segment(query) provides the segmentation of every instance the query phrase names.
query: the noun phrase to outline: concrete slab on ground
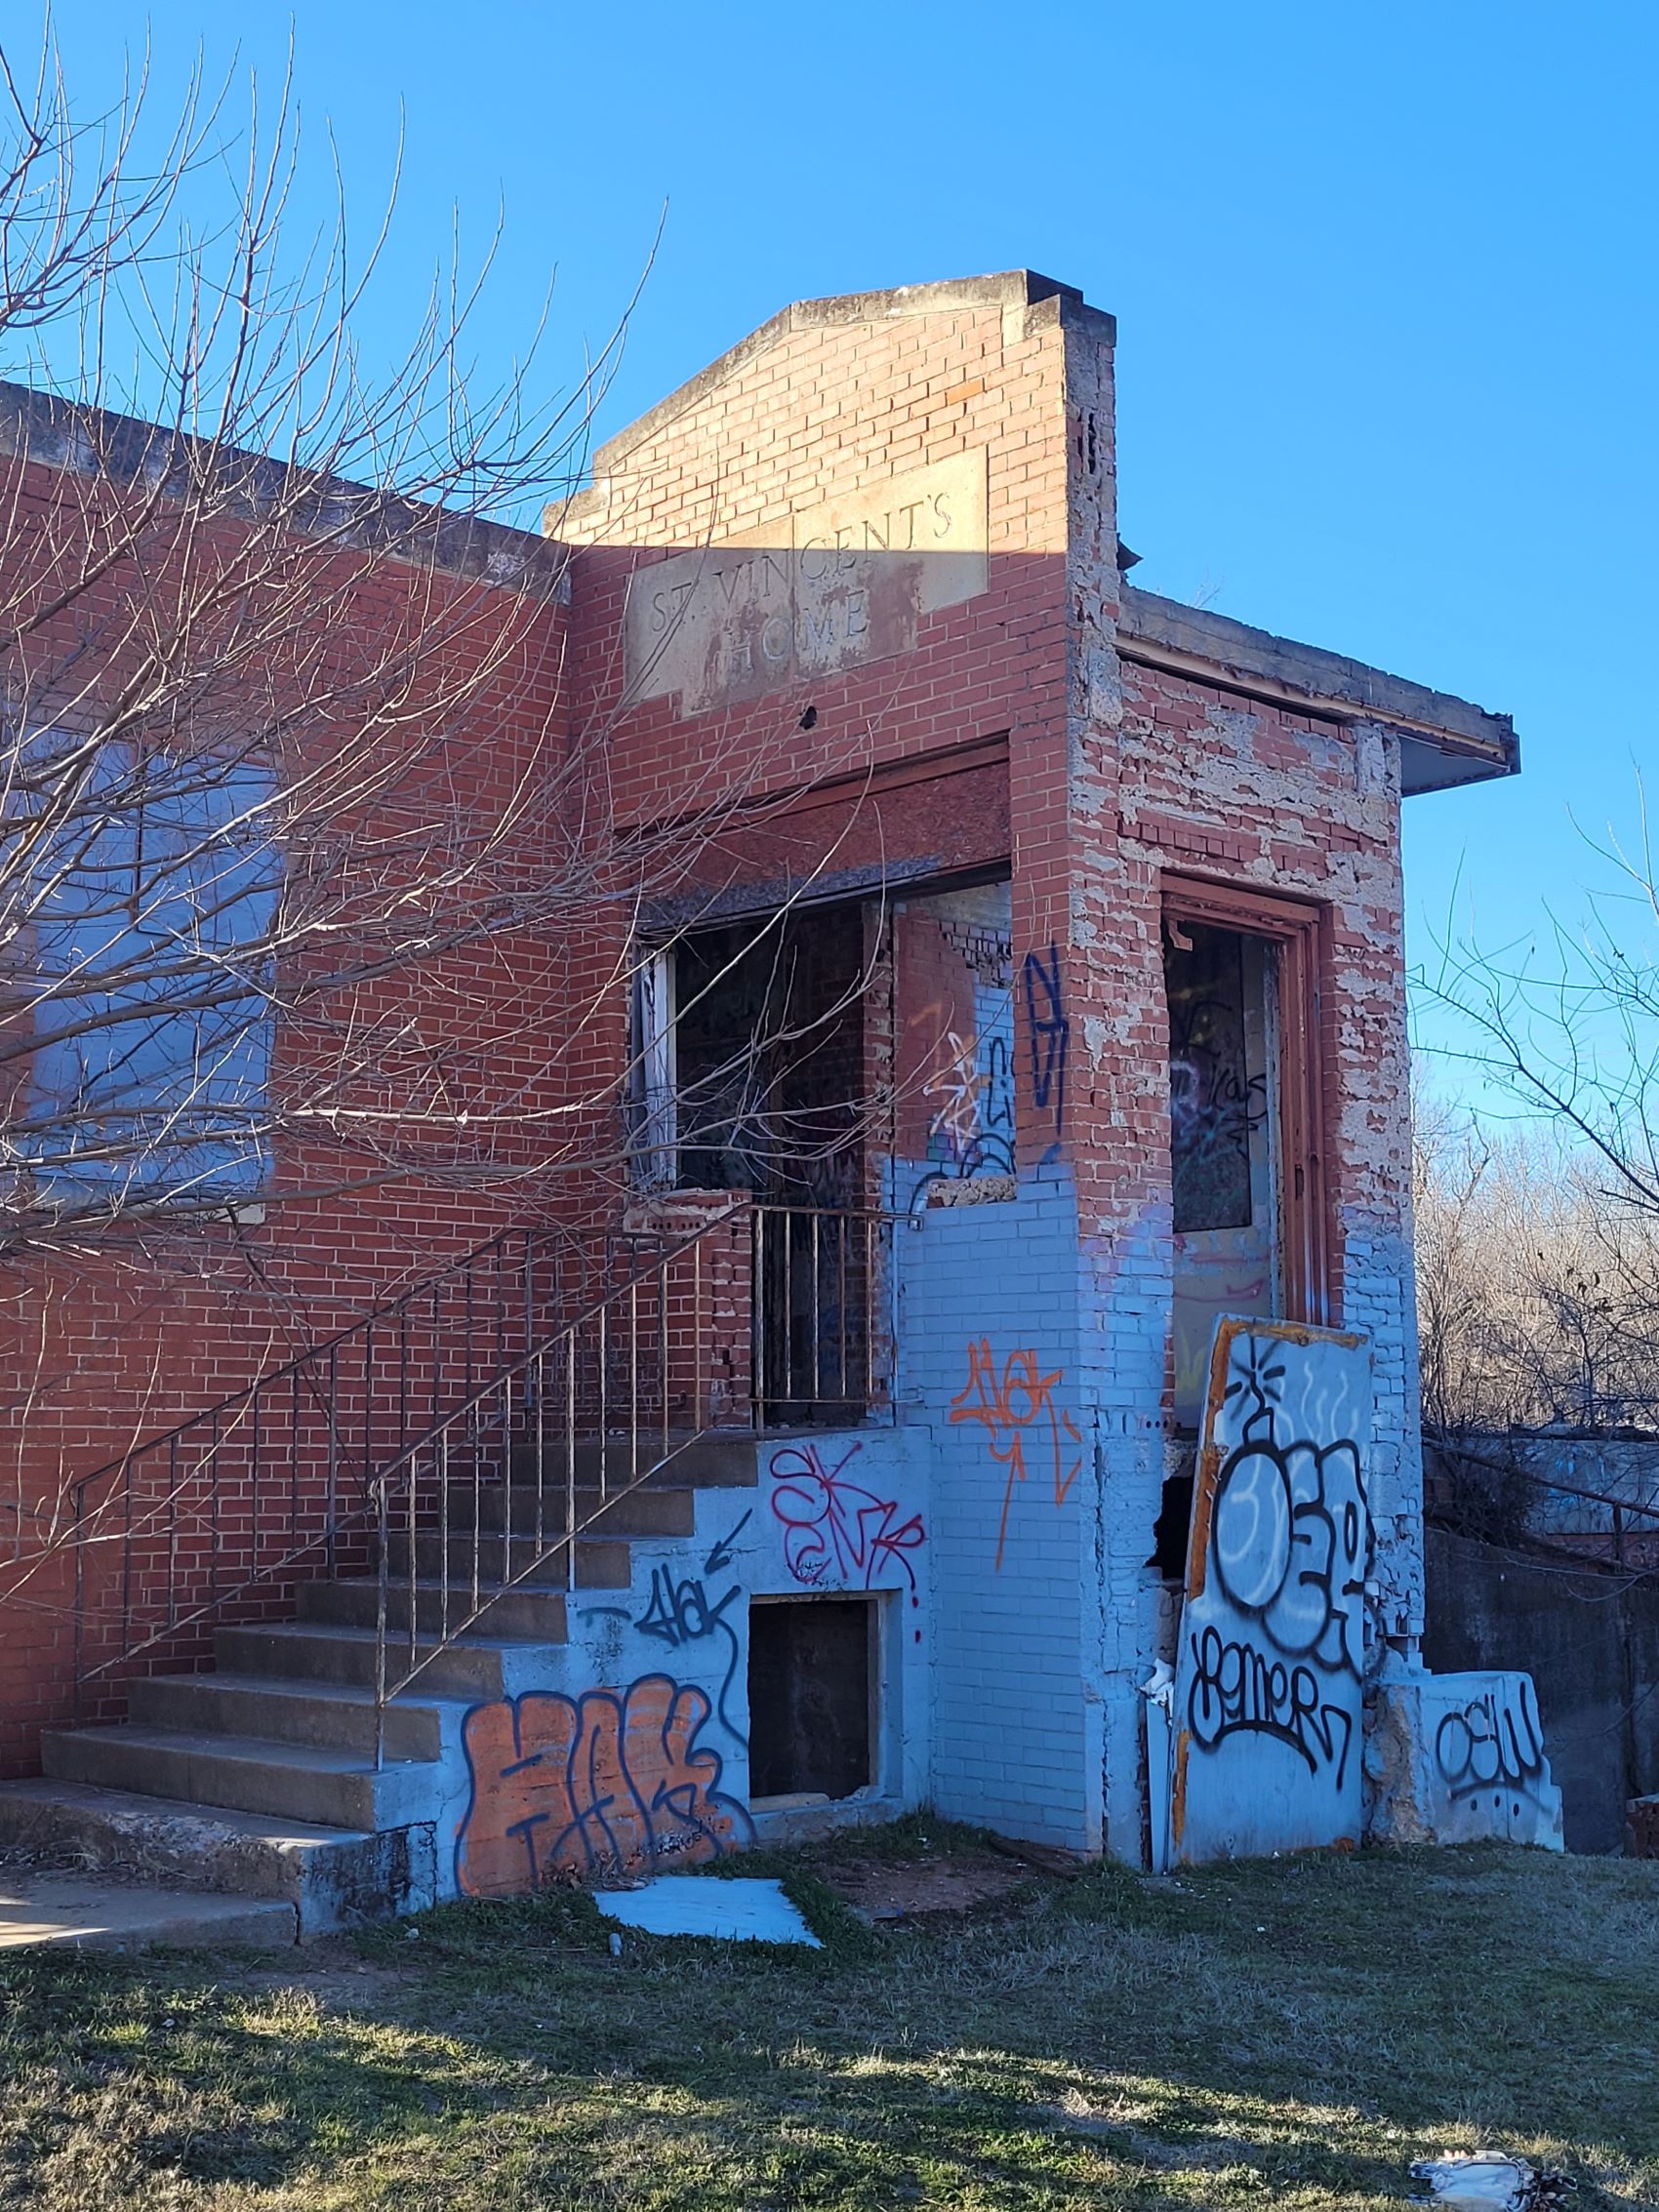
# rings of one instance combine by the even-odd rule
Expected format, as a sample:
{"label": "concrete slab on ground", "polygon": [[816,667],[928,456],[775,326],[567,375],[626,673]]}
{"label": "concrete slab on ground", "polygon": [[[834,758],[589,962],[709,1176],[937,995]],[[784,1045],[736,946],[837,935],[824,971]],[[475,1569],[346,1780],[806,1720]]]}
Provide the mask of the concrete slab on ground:
{"label": "concrete slab on ground", "polygon": [[154,1945],[188,1947],[230,1945],[290,1947],[298,1940],[295,1906],[285,1901],[177,1891],[150,1884],[107,1882],[89,1877],[0,1869],[0,1949],[39,1946],[132,1951]]}
{"label": "concrete slab on ground", "polygon": [[156,1885],[176,1896],[182,1888],[252,1901],[280,1901],[297,1910],[303,1938],[430,1905],[436,1894],[436,1840],[431,1823],[369,1833],[45,1777],[0,1784],[0,1880],[15,1869],[77,1872],[93,1878]]}

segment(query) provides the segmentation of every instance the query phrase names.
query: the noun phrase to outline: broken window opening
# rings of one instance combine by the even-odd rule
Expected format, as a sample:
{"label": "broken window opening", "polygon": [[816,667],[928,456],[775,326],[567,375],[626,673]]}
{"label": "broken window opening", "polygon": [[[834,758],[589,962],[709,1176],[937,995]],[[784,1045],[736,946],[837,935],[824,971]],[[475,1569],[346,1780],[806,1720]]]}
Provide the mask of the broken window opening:
{"label": "broken window opening", "polygon": [[791,1600],[756,1599],[750,1606],[749,1674],[750,1800],[842,1800],[876,1782],[874,1749],[880,1739],[874,1703],[878,1671],[875,1658],[879,1600],[865,1596]]}
{"label": "broken window opening", "polygon": [[635,1152],[645,1178],[656,1176],[682,1188],[747,1190],[763,1202],[843,1209],[858,1204],[862,1186],[864,915],[862,905],[846,905],[694,932],[642,964],[635,995]]}
{"label": "broken window opening", "polygon": [[1005,876],[975,886],[904,899],[894,908],[895,1068],[894,1205],[904,1211],[987,1190],[1004,1194],[1015,1173],[1015,1053],[1011,885]]}

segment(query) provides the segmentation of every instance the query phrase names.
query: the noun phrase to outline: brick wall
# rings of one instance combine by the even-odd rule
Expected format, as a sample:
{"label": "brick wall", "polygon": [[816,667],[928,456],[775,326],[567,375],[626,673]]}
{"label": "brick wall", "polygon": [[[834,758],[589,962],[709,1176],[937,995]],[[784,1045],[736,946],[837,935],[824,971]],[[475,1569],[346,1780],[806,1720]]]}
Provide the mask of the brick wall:
{"label": "brick wall", "polygon": [[[406,1285],[548,1203],[565,1182],[556,1109],[570,1101],[565,948],[549,931],[525,927],[472,938],[328,996],[275,1032],[272,1090],[295,1097],[355,1025],[397,1025],[405,1058],[364,1074],[361,1105],[429,1099],[433,1070],[441,1070],[446,1107],[440,1130],[319,1119],[278,1148],[260,1212],[187,1232],[152,1216],[40,1257],[17,1255],[0,1279],[0,1350],[8,1380],[0,1412],[0,1772],[31,1768],[38,1727],[73,1709],[76,1484],[105,1462],[235,1390]],[[398,640],[425,634],[433,683],[489,650],[488,675],[440,735],[421,730],[418,710],[387,732],[363,773],[384,784],[370,818],[346,808],[335,824],[337,871],[382,867],[399,830],[428,829],[454,806],[479,824],[517,821],[493,862],[505,877],[547,868],[546,816],[518,806],[524,784],[564,754],[564,609],[556,597],[523,599],[486,581],[300,545],[316,596],[310,680],[337,695],[337,713],[295,720],[302,764],[324,765],[350,743],[350,703]],[[80,680],[118,688],[185,562],[234,564],[239,541],[231,523],[214,524],[205,543],[177,539],[164,502],[157,530],[30,640],[31,674],[67,656]],[[247,1483],[227,1476],[216,1508],[165,1513],[130,1575],[109,1567],[110,1544],[85,1551],[87,1592],[104,1597],[80,1657],[96,1658],[158,1571],[175,1574],[186,1612],[212,1586],[236,1582],[255,1535]],[[2,464],[19,522],[11,547],[52,544],[77,574],[126,495],[121,487],[17,458]],[[297,1470],[292,1495],[300,1539],[322,1525],[321,1443]],[[142,1663],[179,1665],[208,1648],[205,1626],[183,1633]],[[276,1577],[242,1603],[245,1617],[284,1611],[288,1577]],[[200,702],[204,723],[241,734],[233,696]],[[109,1533],[126,1508],[119,1489],[101,1523]],[[266,1502],[260,1555],[269,1557],[274,1502]],[[107,1683],[90,1687],[87,1712],[108,1706]]]}
{"label": "brick wall", "polygon": [[[1408,1637],[1421,1614],[1410,1270],[1397,750],[1378,729],[1328,725],[1118,655],[1112,324],[1078,302],[988,286],[795,310],[599,453],[594,487],[550,521],[576,551],[562,664],[550,641],[500,695],[496,751],[477,754],[478,777],[518,770],[548,716],[594,774],[582,790],[596,820],[681,828],[656,841],[645,900],[600,899],[588,926],[557,942],[495,946],[458,966],[445,998],[483,1107],[499,1095],[593,1102],[555,1188],[413,1177],[342,1205],[294,1204],[186,1277],[78,1271],[49,1328],[58,1410],[29,1417],[33,1468],[80,1465],[239,1380],[273,1328],[309,1329],[535,1203],[561,1211],[620,1204],[626,1188],[613,1098],[627,1056],[628,927],[758,907],[802,886],[870,899],[961,870],[1010,869],[1019,1191],[1012,1200],[927,1211],[899,1236],[901,1418],[929,1441],[935,1793],[943,1806],[1027,1833],[1138,1857],[1142,1826],[1139,1684],[1159,1645],[1161,1591],[1147,1562],[1164,1480],[1172,1255],[1160,888],[1170,870],[1317,901],[1327,917],[1322,1028],[1337,1314],[1377,1343],[1376,1508],[1385,1628]],[[987,588],[917,616],[907,649],[703,708],[627,688],[625,615],[630,574],[707,546],[789,544],[790,518],[918,467],[986,455]],[[912,1077],[900,1037],[905,992],[876,962],[864,1032],[871,1087]],[[61,1611],[28,1626],[7,1659],[38,1716],[62,1694]],[[913,1149],[910,1124],[871,1148],[889,1161]],[[97,1351],[100,1415],[76,1379]],[[870,915],[867,949],[907,946]],[[734,1251],[721,1293],[735,1312],[743,1262]]]}

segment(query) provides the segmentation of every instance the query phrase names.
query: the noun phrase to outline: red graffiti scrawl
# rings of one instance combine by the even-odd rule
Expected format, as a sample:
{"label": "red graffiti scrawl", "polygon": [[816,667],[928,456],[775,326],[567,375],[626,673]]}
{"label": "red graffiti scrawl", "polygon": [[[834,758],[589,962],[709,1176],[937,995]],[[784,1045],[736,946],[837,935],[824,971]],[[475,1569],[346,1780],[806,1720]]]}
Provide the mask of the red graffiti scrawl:
{"label": "red graffiti scrawl", "polygon": [[874,1575],[891,1565],[904,1573],[916,1601],[916,1575],[907,1552],[924,1545],[926,1532],[919,1514],[900,1521],[898,1504],[842,1477],[842,1471],[863,1446],[856,1443],[831,1467],[828,1467],[815,1444],[786,1446],[773,1455],[768,1466],[777,1486],[772,1493],[772,1512],[786,1529],[785,1557],[792,1578],[807,1587],[854,1587],[862,1576],[862,1588],[871,1589]]}
{"label": "red graffiti scrawl", "polygon": [[1027,1431],[1035,1432],[1038,1460],[1052,1456],[1053,1503],[1063,1505],[1081,1468],[1081,1456],[1072,1457],[1070,1448],[1082,1440],[1071,1417],[1056,1405],[1052,1390],[1063,1379],[1061,1370],[1043,1375],[1034,1349],[1011,1351],[999,1372],[988,1339],[969,1345],[969,1379],[949,1409],[951,1424],[978,1423],[985,1427],[992,1459],[1008,1467],[994,1565],[1001,1570],[1010,1510],[1016,1483],[1024,1484],[1029,1475]]}

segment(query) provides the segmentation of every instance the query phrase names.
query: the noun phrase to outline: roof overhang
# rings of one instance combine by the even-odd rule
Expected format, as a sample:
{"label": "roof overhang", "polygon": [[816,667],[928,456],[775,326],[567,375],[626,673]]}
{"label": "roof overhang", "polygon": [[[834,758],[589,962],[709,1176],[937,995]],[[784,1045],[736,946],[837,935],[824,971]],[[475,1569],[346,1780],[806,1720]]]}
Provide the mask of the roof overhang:
{"label": "roof overhang", "polygon": [[1333,653],[1281,638],[1232,619],[1123,585],[1117,637],[1122,658],[1338,724],[1372,723],[1399,739],[1403,796],[1518,773],[1518,744],[1511,718]]}

